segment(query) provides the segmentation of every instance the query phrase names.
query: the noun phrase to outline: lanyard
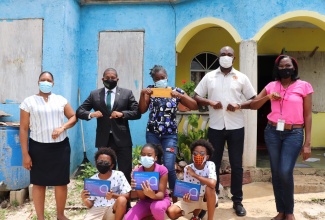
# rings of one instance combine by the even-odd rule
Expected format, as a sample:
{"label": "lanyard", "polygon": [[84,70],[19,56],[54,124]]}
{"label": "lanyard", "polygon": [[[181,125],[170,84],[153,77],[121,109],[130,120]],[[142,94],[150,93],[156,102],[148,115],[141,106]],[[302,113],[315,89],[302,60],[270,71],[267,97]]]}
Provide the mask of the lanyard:
{"label": "lanyard", "polygon": [[292,83],[291,81],[286,89],[282,85],[280,81],[280,95],[281,93],[281,88],[282,86],[284,90],[285,89],[285,91],[283,96],[280,102],[280,118],[282,121],[282,112],[284,101],[285,96],[287,91]]}

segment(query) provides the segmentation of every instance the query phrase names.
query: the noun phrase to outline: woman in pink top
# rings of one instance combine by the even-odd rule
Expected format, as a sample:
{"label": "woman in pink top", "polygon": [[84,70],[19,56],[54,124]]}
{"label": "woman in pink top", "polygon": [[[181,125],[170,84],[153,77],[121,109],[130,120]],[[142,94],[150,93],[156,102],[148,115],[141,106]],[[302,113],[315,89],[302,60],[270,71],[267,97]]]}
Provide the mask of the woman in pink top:
{"label": "woman in pink top", "polygon": [[298,75],[298,65],[295,59],[286,55],[280,55],[275,62],[274,71],[273,71],[276,81],[270,82],[250,104],[252,109],[258,109],[269,100],[271,101],[271,113],[267,115],[268,123],[264,132],[264,136],[269,155],[272,174],[272,181],[275,198],[276,206],[278,213],[272,220],[290,220],[295,219],[293,212],[294,204],[294,200],[293,195],[294,191],[293,172],[296,161],[300,152],[304,160],[308,159],[311,154],[311,131],[312,117],[311,113],[312,107],[312,97],[313,89],[309,82],[299,80]]}

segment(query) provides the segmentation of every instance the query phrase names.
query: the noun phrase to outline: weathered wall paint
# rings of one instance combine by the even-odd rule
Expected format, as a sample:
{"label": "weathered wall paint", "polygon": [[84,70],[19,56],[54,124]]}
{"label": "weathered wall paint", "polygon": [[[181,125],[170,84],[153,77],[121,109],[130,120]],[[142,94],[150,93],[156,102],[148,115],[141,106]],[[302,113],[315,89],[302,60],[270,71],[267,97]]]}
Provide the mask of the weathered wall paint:
{"label": "weathered wall paint", "polygon": [[258,31],[268,22],[276,17],[288,12],[302,10],[320,13],[320,14],[325,15],[325,8],[323,0],[308,1],[300,0],[290,0],[286,1],[280,0],[253,0],[249,1],[241,0],[230,0],[226,1],[210,0],[196,0],[194,1],[189,1],[180,3],[175,6],[177,18],[176,27],[177,27],[176,32],[177,34],[186,26],[196,20],[206,17],[215,17],[226,21],[236,29],[242,39],[245,40],[253,38]]}
{"label": "weathered wall paint", "polygon": [[288,51],[313,51],[317,45],[319,47],[316,51],[325,51],[325,31],[321,30],[322,29],[306,28],[286,29],[280,28],[272,28],[262,37],[258,43],[258,54],[279,54],[283,47]]}
{"label": "weathered wall paint", "polygon": [[[149,74],[149,69],[156,64],[163,65],[166,69],[169,75],[169,84],[174,86],[175,82],[175,48],[174,15],[171,6],[167,4],[159,5],[149,5],[91,5],[82,7],[81,20],[80,53],[82,62],[81,67],[79,85],[82,89],[81,96],[82,101],[86,99],[91,90],[96,89],[98,54],[98,32],[103,31],[144,30],[144,37],[145,41],[144,46],[144,72],[143,85],[146,87],[153,82]],[[146,123],[148,119],[148,115],[146,112],[139,121],[129,121],[134,146],[145,144],[145,135]],[[96,149],[94,146],[96,127],[96,121],[92,120],[84,124],[85,134],[87,134],[86,141],[87,151],[92,158]]]}
{"label": "weathered wall paint", "polygon": [[[79,64],[79,18],[80,8],[78,3],[73,0],[55,0],[51,1],[43,0],[35,1],[0,1],[0,17],[7,19],[17,19],[40,18],[44,19],[43,52],[42,69],[53,73],[55,80],[54,93],[64,95],[75,110],[77,106],[77,92],[78,88]],[[79,125],[77,125],[68,131],[72,150],[71,171],[75,168],[78,161],[81,161],[82,153],[82,149],[77,147],[79,141],[77,138],[77,133]],[[19,121],[19,104],[0,104],[0,109],[12,115],[12,117],[1,118],[2,121]],[[77,154],[73,154],[79,151],[81,151]],[[37,86],[37,81],[34,85]],[[75,155],[81,155],[78,157]]]}

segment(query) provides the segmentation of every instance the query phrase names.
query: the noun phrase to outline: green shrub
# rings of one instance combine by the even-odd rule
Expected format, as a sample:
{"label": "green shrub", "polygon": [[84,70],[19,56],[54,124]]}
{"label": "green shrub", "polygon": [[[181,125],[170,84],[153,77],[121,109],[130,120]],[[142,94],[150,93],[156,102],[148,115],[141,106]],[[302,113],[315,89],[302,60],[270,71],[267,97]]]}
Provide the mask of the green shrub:
{"label": "green shrub", "polygon": [[79,180],[83,180],[85,178],[89,178],[94,175],[94,174],[98,172],[96,167],[95,167],[89,162],[87,163],[79,165],[83,167],[81,171],[81,173],[78,177]]}
{"label": "green shrub", "polygon": [[142,146],[141,145],[137,145],[133,148],[132,149],[132,164],[134,168],[135,166],[140,164],[140,158]]}
{"label": "green shrub", "polygon": [[182,86],[181,88],[187,93],[187,95],[192,97],[194,94],[194,89],[196,88],[196,84],[192,81],[186,82],[186,80],[182,80],[183,85]]}
{"label": "green shrub", "polygon": [[191,157],[190,146],[194,141],[201,139],[206,139],[207,141],[207,129],[203,130],[202,130],[198,128],[198,124],[199,116],[195,114],[193,114],[189,116],[189,125],[192,127],[188,130],[188,134],[185,134],[181,132],[178,133],[178,152],[177,159],[180,160],[184,160],[188,163],[192,162],[191,161]]}

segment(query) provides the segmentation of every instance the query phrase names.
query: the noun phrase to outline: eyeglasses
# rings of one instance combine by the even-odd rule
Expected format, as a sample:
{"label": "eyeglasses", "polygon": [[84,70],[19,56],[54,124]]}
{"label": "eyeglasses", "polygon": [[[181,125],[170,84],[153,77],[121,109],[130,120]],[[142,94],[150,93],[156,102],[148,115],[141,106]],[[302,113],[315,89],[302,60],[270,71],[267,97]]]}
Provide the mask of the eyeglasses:
{"label": "eyeglasses", "polygon": [[194,150],[193,155],[196,156],[200,154],[202,156],[203,156],[207,153],[203,151],[199,152],[195,151]]}
{"label": "eyeglasses", "polygon": [[97,164],[108,166],[112,165],[110,163],[110,162],[102,160],[95,161],[97,162]]}

